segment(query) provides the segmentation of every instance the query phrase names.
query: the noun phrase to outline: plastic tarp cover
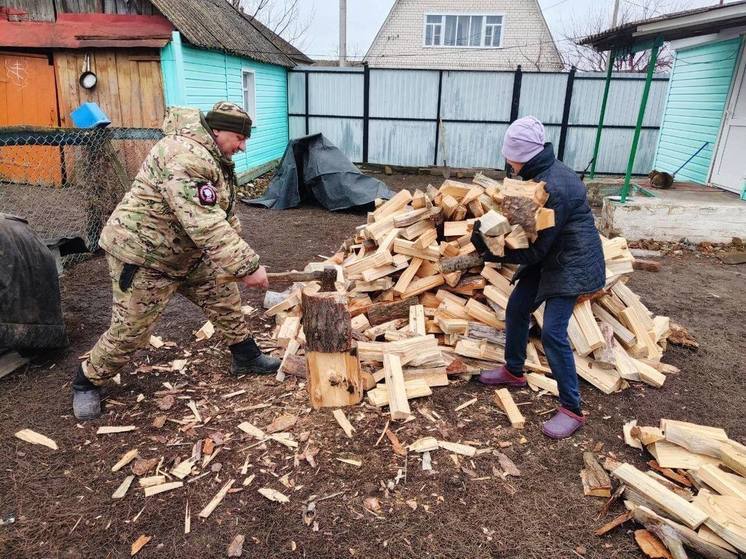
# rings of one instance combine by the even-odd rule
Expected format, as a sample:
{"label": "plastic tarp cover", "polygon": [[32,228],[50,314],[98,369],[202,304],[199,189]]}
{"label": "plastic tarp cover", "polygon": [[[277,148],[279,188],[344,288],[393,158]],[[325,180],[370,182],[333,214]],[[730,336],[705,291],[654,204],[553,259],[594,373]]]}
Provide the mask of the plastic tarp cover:
{"label": "plastic tarp cover", "polygon": [[38,350],[64,347],[68,344],[62,313],[57,269],[54,256],[23,219],[0,213],[0,302],[0,347],[22,350]]}
{"label": "plastic tarp cover", "polygon": [[341,210],[363,206],[370,204],[377,198],[389,199],[393,194],[383,182],[362,173],[337,147],[320,133],[289,141],[281,163],[266,192],[260,197],[253,199],[242,199],[246,204],[259,205],[273,209],[286,209],[308,204],[319,204],[331,211]]}

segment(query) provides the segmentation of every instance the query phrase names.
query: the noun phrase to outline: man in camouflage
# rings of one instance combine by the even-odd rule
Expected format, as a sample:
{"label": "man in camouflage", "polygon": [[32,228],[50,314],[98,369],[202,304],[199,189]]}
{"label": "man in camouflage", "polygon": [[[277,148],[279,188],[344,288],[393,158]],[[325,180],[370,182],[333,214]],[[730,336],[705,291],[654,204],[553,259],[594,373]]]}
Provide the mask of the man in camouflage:
{"label": "man in camouflage", "polygon": [[196,109],[179,107],[169,109],[163,128],[165,135],[151,150],[128,192],[112,214],[101,234],[100,245],[106,252],[114,292],[111,325],[98,341],[79,369],[73,384],[73,409],[77,419],[93,419],[100,415],[100,386],[119,371],[131,358],[132,354],[148,342],[155,322],[173,295],[178,292],[201,307],[228,345],[232,354],[231,372],[235,374],[276,372],[280,360],[262,354],[252,337],[242,314],[240,293],[235,283],[217,285],[217,276],[224,273],[236,276],[249,288],[268,288],[267,276],[258,256],[240,236],[240,224],[234,212],[236,178],[231,157],[238,151],[244,151],[253,124],[248,114],[232,102],[219,102],[205,115]]}

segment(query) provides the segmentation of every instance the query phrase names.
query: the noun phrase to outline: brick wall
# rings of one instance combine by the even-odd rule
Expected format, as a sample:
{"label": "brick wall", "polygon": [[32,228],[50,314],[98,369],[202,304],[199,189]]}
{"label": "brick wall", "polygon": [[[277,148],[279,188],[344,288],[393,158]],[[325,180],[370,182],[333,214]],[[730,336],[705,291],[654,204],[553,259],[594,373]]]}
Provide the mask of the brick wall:
{"label": "brick wall", "polygon": [[[512,70],[520,63],[525,71],[537,70],[548,71],[561,69],[561,60],[536,0],[398,0],[383,25],[366,55],[366,59],[371,67],[411,67],[422,68]],[[504,14],[502,48],[490,48],[424,47],[424,20],[427,13],[434,14],[468,14],[481,15]]]}

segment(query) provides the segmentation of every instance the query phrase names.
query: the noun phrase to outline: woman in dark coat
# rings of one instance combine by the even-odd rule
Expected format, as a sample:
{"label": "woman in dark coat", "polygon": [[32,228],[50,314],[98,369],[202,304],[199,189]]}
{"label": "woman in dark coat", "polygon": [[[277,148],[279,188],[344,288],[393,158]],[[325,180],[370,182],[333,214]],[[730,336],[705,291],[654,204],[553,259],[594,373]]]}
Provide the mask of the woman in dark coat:
{"label": "woman in dark coat", "polygon": [[506,131],[502,154],[515,173],[525,180],[545,181],[549,197],[545,207],[554,210],[555,226],[539,232],[537,240],[525,249],[513,250],[506,248],[503,256],[497,257],[488,250],[475,224],[472,241],[485,260],[521,265],[513,279],[517,284],[509,299],[506,314],[506,364],[501,368],[482,372],[480,380],[484,384],[522,387],[526,385],[523,368],[525,362],[531,313],[545,303],[541,340],[553,375],[558,383],[560,404],[557,414],[544,424],[542,430],[547,436],[559,439],[570,436],[586,422],[582,413],[576,366],[567,333],[568,324],[578,297],[603,289],[605,282],[605,264],[600,240],[587,198],[585,186],[572,170],[556,159],[551,143],[545,143],[544,127],[536,118],[529,116],[516,120]]}

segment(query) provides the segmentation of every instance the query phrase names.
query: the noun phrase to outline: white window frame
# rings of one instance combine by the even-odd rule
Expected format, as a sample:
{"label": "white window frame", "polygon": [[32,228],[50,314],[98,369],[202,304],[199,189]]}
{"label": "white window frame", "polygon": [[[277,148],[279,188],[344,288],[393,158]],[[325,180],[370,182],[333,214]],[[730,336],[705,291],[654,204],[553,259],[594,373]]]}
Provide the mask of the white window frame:
{"label": "white window frame", "polygon": [[[249,68],[242,68],[241,75],[242,105],[252,119],[252,129],[255,128],[258,120],[257,113],[256,79],[256,70]],[[246,96],[247,90],[245,86],[245,74],[253,74],[253,100],[254,106],[251,112],[246,105]]]}
{"label": "white window frame", "polygon": [[[503,48],[506,24],[506,14],[503,12],[494,12],[490,13],[482,12],[470,12],[466,13],[452,12],[443,13],[427,12],[423,16],[422,47],[427,48],[456,49],[499,49]],[[477,16],[483,18],[482,25],[482,31],[479,46],[463,45],[444,45],[446,33],[446,25],[445,18],[448,16]],[[498,46],[485,45],[485,35],[487,23],[487,17],[492,17],[497,15],[503,19],[500,25],[500,42]],[[441,44],[437,45],[426,45],[426,33],[428,24],[427,20],[429,16],[438,16],[442,18],[441,23]],[[432,23],[428,25],[437,25]]]}

